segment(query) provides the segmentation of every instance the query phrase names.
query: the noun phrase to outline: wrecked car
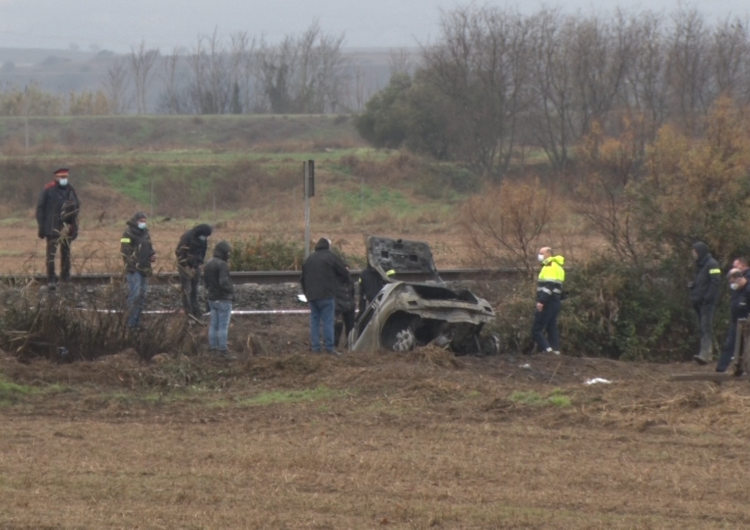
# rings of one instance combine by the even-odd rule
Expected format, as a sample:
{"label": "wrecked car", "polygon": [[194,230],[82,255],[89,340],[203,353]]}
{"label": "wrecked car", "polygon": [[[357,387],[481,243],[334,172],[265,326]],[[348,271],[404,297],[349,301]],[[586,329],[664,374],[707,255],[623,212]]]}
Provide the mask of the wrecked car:
{"label": "wrecked car", "polygon": [[[348,338],[349,349],[354,351],[375,352],[384,349],[406,352],[431,343],[444,347],[456,354],[498,354],[500,347],[499,338],[495,335],[482,335],[483,327],[495,319],[495,312],[487,301],[476,296],[468,290],[453,290],[447,287],[438,274],[429,245],[424,242],[369,236],[365,238],[368,262],[383,278],[385,285],[373,301],[358,318]],[[398,280],[401,273],[430,273],[432,282],[416,283]],[[385,271],[395,271],[395,277],[388,276]]]}

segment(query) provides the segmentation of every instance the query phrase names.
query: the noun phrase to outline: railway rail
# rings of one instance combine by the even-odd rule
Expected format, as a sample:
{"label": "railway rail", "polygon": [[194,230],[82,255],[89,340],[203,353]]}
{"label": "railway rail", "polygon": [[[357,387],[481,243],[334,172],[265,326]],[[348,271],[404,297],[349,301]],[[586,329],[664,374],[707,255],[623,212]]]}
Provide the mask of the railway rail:
{"label": "railway rail", "polygon": [[[498,280],[516,278],[525,272],[521,269],[447,269],[438,272],[440,277],[443,281]],[[271,284],[298,283],[300,278],[300,271],[236,271],[230,273],[234,284]],[[121,274],[105,273],[91,273],[71,276],[70,282],[75,285],[88,286],[105,285],[123,276]],[[1,275],[0,282],[4,284],[26,284],[30,279],[42,284],[46,284],[46,275]],[[404,272],[397,275],[396,279],[411,282],[419,282],[435,280],[434,276],[427,273],[415,272]],[[178,273],[157,273],[152,278],[153,283],[170,283],[179,281]],[[351,273],[354,281],[358,281],[361,271],[354,269]]]}

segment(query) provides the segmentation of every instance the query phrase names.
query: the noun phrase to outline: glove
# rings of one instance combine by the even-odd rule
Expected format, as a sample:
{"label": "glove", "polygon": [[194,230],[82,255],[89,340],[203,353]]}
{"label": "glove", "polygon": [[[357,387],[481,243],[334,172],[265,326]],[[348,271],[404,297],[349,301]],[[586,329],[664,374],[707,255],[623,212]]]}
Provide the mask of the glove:
{"label": "glove", "polygon": [[44,231],[44,230],[40,228],[38,231],[38,235],[39,239],[44,239],[45,236]]}

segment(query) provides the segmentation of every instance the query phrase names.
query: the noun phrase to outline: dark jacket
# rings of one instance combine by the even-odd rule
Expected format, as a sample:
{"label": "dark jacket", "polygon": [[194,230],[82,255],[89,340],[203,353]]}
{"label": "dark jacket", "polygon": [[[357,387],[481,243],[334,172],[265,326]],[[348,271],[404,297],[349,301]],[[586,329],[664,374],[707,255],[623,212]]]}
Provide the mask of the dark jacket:
{"label": "dark jacket", "polygon": [[349,273],[341,259],[330,251],[330,246],[326,238],[321,238],[315,246],[315,251],[308,257],[303,266],[301,280],[302,289],[308,301],[320,300],[330,298],[335,298],[338,290],[339,283],[349,278]]}
{"label": "dark jacket", "polygon": [[207,249],[207,241],[200,238],[202,236],[206,238],[211,235],[212,229],[210,225],[204,224],[200,224],[185,232],[180,239],[177,247],[175,251],[179,268],[182,269],[194,269],[203,265]]}
{"label": "dark jacket", "polygon": [[368,264],[366,268],[361,271],[359,283],[359,308],[360,314],[364,312],[368,304],[372,302],[383,287],[387,282],[385,281],[377,270]]}
{"label": "dark jacket", "polygon": [[352,313],[356,310],[355,295],[355,287],[350,275],[346,280],[340,281],[338,287],[336,295],[336,305],[335,310],[336,314],[343,314]]}
{"label": "dark jacket", "polygon": [[750,282],[747,282],[743,288],[731,292],[730,305],[731,318],[732,322],[737,322],[738,319],[747,318],[750,314]]}
{"label": "dark jacket", "polygon": [[206,289],[208,299],[213,301],[217,300],[230,301],[234,299],[234,291],[229,269],[228,261],[231,250],[231,246],[225,241],[221,241],[216,246],[214,250],[213,257],[203,267],[204,282]]}
{"label": "dark jacket", "polygon": [[80,207],[80,202],[72,185],[60,186],[55,180],[46,185],[40,194],[37,205],[36,216],[39,237],[59,237],[64,223],[69,225],[69,235],[73,240],[77,235],[77,218]]}
{"label": "dark jacket", "polygon": [[138,219],[145,218],[144,212],[137,212],[127,223],[127,228],[121,238],[121,252],[127,273],[138,272],[144,276],[150,276],[152,273],[152,258],[155,254],[151,241],[149,232],[147,228],[142,230],[137,225]]}
{"label": "dark jacket", "polygon": [[721,276],[721,270],[718,262],[711,256],[705,243],[699,242],[692,246],[696,251],[698,255],[696,262],[696,271],[695,278],[691,287],[690,299],[692,304],[697,306],[702,305],[711,305],[717,302],[719,294],[719,288]]}

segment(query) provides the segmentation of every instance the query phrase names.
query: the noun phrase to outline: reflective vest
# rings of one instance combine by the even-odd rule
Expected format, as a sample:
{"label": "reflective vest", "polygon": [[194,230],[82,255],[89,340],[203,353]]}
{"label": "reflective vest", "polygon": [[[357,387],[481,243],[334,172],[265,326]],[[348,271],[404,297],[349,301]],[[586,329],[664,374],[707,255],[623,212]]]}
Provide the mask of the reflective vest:
{"label": "reflective vest", "polygon": [[565,272],[562,266],[564,263],[564,257],[560,256],[554,256],[544,260],[539,275],[537,285],[537,302],[544,304],[550,300],[560,300],[562,293],[563,285],[565,278]]}

